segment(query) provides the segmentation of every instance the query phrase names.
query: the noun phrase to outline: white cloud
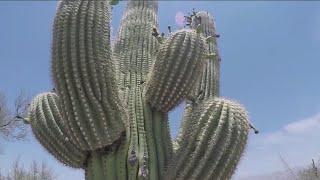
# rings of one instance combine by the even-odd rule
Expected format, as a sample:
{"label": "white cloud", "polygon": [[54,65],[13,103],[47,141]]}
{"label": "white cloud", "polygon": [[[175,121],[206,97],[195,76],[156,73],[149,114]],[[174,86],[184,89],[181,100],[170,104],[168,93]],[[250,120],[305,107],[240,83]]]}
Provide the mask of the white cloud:
{"label": "white cloud", "polygon": [[283,157],[291,167],[305,166],[310,164],[312,158],[316,159],[320,158],[319,150],[320,148],[319,140],[320,136],[319,130],[320,124],[320,114],[317,114],[311,117],[292,122],[284,126],[280,129],[270,133],[262,133],[258,135],[251,134],[247,151],[239,167],[234,179],[238,179],[238,178],[270,173],[283,170],[285,169],[280,159],[279,154]]}
{"label": "white cloud", "polygon": [[317,115],[310,118],[305,119],[291,123],[285,126],[284,129],[287,133],[295,134],[298,133],[308,133],[308,131],[311,131],[319,128],[320,126],[320,114]]}

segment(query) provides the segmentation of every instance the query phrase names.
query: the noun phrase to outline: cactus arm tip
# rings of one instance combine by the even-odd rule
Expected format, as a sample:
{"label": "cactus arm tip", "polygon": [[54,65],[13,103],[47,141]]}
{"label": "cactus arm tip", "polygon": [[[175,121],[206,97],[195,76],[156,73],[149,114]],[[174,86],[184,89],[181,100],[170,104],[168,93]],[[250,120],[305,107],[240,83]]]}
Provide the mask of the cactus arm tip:
{"label": "cactus arm tip", "polygon": [[30,124],[30,119],[29,118],[25,118],[18,115],[15,117],[20,120],[25,124]]}
{"label": "cactus arm tip", "polygon": [[109,4],[112,5],[117,5],[119,2],[120,1],[122,0],[110,0]]}

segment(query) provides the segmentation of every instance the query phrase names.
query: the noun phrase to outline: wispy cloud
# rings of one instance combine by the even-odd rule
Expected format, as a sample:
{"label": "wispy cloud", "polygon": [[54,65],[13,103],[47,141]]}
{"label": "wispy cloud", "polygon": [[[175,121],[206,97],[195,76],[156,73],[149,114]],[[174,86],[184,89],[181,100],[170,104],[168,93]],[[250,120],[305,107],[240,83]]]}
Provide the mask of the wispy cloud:
{"label": "wispy cloud", "polygon": [[248,150],[241,163],[235,176],[235,180],[236,178],[269,173],[285,169],[279,157],[279,153],[286,159],[291,167],[304,166],[309,164],[312,158],[320,158],[319,150],[320,148],[319,140],[320,136],[319,130],[320,124],[320,113],[310,117],[295,121],[285,125],[282,128],[270,133],[263,133],[259,135],[252,135],[249,144]]}
{"label": "wispy cloud", "polygon": [[308,133],[308,131],[313,131],[311,130],[319,129],[320,125],[320,114],[317,115],[310,118],[305,119],[291,123],[287,125],[283,128],[287,133],[292,134]]}

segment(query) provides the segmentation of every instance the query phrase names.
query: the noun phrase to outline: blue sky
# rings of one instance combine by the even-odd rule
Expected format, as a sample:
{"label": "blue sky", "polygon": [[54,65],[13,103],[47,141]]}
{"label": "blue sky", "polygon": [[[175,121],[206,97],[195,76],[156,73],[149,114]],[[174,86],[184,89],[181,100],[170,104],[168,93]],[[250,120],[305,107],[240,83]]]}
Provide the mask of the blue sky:
{"label": "blue sky", "polygon": [[[179,12],[188,13],[193,9],[209,11],[215,18],[217,31],[221,35],[218,44],[222,60],[221,75],[221,96],[236,100],[247,107],[252,122],[262,133],[258,135],[250,133],[250,143],[234,178],[267,173],[284,169],[278,156],[280,153],[291,166],[300,166],[309,163],[312,158],[319,158],[320,97],[319,72],[320,62],[320,2],[312,1],[295,1],[291,2],[261,1],[231,2],[213,1],[160,1],[159,14],[160,30],[165,32],[168,24],[174,29],[178,28],[175,24],[175,15]],[[53,1],[0,1],[0,90],[6,94],[8,101],[12,102],[21,90],[30,95],[51,90],[50,63],[51,30],[57,2]],[[45,151],[30,135],[30,141],[15,143],[2,143],[5,148],[5,154],[0,156],[0,168],[5,171],[12,162],[19,156],[21,160],[26,166],[34,159],[39,161],[46,160],[50,166],[54,168],[58,175],[59,180],[83,178],[82,172],[64,167],[49,155]],[[171,113],[171,124],[173,135],[177,132],[182,109],[181,107]],[[114,8],[113,30],[117,30],[124,6],[124,2]]]}

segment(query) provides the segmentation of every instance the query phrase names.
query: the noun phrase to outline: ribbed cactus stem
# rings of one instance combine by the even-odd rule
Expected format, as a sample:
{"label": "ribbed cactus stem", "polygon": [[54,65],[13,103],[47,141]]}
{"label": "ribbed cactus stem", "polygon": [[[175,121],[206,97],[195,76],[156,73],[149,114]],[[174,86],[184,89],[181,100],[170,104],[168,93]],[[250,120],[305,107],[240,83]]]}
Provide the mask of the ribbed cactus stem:
{"label": "ribbed cactus stem", "polygon": [[[86,180],[100,180],[104,179],[104,171],[103,167],[102,156],[99,152],[95,151],[91,153],[91,156],[89,160],[88,165],[85,170],[86,172]],[[113,177],[111,175],[107,175],[111,178]]]}
{"label": "ribbed cactus stem", "polygon": [[62,116],[60,113],[59,100],[56,94],[52,93],[45,93],[37,96],[33,99],[30,105],[29,112],[29,121],[31,125],[33,133],[38,140],[48,151],[50,153],[60,161],[68,166],[77,168],[82,167],[86,159],[87,153],[79,149],[69,140]]}
{"label": "ribbed cactus stem", "polygon": [[146,95],[147,101],[151,103],[151,105],[160,111],[167,112],[171,110],[179,104],[191,91],[195,83],[199,78],[202,72],[204,62],[206,53],[204,38],[191,30],[181,30],[171,34],[165,41],[159,50],[156,61],[151,72],[146,85]]}
{"label": "ribbed cactus stem", "polygon": [[228,100],[218,98],[216,99],[211,99],[202,103],[199,106],[191,117],[193,123],[187,124],[190,126],[184,137],[183,141],[167,167],[164,179],[201,179],[205,180],[214,179],[223,179],[222,176],[230,178],[233,173],[234,167],[233,165],[238,163],[245,147],[249,128],[249,123],[245,109],[238,104]]}
{"label": "ribbed cactus stem", "polygon": [[92,1],[80,0],[70,1],[66,0],[61,2],[54,22],[53,51],[52,69],[57,91],[62,100],[64,108],[63,113],[66,117],[68,128],[71,133],[71,138],[77,146],[85,150],[92,150],[109,145],[119,138],[120,134],[125,130],[124,122],[126,118],[119,96],[116,82],[115,69],[111,54],[109,25],[110,17],[110,6],[108,1]]}
{"label": "ribbed cactus stem", "polygon": [[[158,116],[159,112],[150,107],[149,103],[145,102],[145,98],[143,94],[146,77],[155,59],[155,54],[159,45],[156,39],[152,34],[152,29],[158,25],[156,16],[157,10],[157,1],[128,1],[127,7],[123,17],[117,38],[114,47],[115,60],[118,65],[118,71],[119,85],[123,93],[123,99],[127,106],[129,114],[129,122],[130,126],[126,138],[126,142],[119,146],[121,154],[126,152],[127,156],[126,168],[128,171],[127,178],[132,179],[140,179],[145,178],[158,179],[160,170],[164,165],[170,154],[163,150],[170,140],[163,141],[162,134],[169,134],[169,129],[160,129],[162,120],[167,124],[167,120],[162,116]],[[117,157],[121,157],[117,151]],[[159,164],[158,162],[164,162]],[[118,167],[121,169],[124,167]]]}
{"label": "ribbed cactus stem", "polygon": [[[219,81],[220,75],[220,57],[217,48],[215,24],[215,22],[212,16],[207,12],[196,12],[193,17],[192,15],[191,25],[191,29],[196,29],[202,33],[203,33],[205,37],[209,37],[205,40],[207,40],[208,57],[207,55],[208,60],[206,64],[206,67],[203,72],[202,77],[202,81],[199,81],[198,87],[195,89],[195,93],[197,93],[201,90],[203,90],[204,94],[203,98],[208,98],[216,96],[219,96],[219,91],[220,85]],[[201,25],[200,27],[198,26]]]}
{"label": "ribbed cactus stem", "polygon": [[[257,131],[248,121],[245,110],[238,104],[231,101],[219,98],[219,56],[216,46],[216,40],[218,36],[215,32],[213,19],[209,14],[193,12],[189,18],[191,29],[183,29],[175,32],[168,26],[169,34],[166,38],[163,33],[158,32],[158,22],[157,18],[158,2],[154,0],[129,0],[119,28],[118,35],[111,47],[110,42],[110,33],[111,5],[117,4],[119,0],[62,0],[59,4],[53,27],[52,62],[52,71],[55,93],[43,93],[33,99],[29,112],[29,118],[20,118],[31,125],[33,132],[40,143],[55,157],[68,166],[84,169],[86,180],[120,180],[205,179],[230,179],[246,145],[249,127]],[[168,113],[186,99],[187,105],[177,140],[173,144],[170,133]]]}
{"label": "ribbed cactus stem", "polygon": [[[206,37],[205,42],[206,40],[206,46],[208,53],[206,56],[207,61],[206,61],[199,81],[197,81],[190,95],[188,96],[192,97],[197,98],[197,103],[195,103],[189,99],[186,104],[188,105],[185,109],[184,114],[192,114],[196,106],[201,102],[207,99],[215,97],[219,97],[220,81],[220,58],[219,53],[217,49],[216,35],[215,24],[213,17],[209,13],[205,12],[193,12],[192,17],[187,17],[188,22],[189,21],[191,29],[196,29],[202,33]],[[181,126],[180,126],[178,135],[175,141],[175,146],[178,147],[188,127],[186,125],[191,123],[190,115],[187,115],[182,118]]]}

